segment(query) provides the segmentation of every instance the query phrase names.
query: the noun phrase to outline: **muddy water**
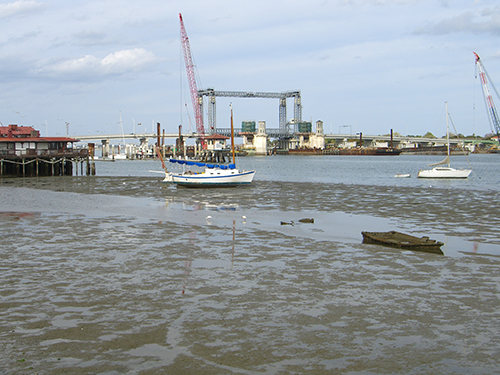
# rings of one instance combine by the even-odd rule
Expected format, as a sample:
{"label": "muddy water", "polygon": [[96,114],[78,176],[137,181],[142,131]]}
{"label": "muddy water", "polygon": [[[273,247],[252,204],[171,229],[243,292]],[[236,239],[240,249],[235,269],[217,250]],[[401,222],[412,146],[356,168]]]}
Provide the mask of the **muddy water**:
{"label": "muddy water", "polygon": [[[250,188],[201,190],[177,189],[159,185],[158,178],[117,177],[5,180],[0,183],[0,349],[0,373],[53,374],[231,374],[346,373],[381,374],[462,373],[487,374],[499,372],[500,337],[499,290],[500,241],[494,233],[500,225],[498,192],[332,184],[316,184],[258,181]],[[360,231],[393,229],[429,236],[446,242],[443,256],[405,251],[362,244]],[[299,223],[299,218],[315,218],[314,223]]]}

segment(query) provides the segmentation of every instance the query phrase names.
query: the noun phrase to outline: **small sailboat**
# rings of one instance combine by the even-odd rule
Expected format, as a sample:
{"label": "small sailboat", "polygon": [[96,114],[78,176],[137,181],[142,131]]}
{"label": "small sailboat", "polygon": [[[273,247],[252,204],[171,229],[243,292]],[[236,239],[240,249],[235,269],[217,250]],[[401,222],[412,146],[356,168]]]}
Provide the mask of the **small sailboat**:
{"label": "small sailboat", "polygon": [[471,169],[459,169],[451,168],[450,161],[450,152],[449,129],[449,115],[448,111],[447,102],[445,102],[446,106],[446,114],[447,136],[447,157],[438,163],[428,164],[430,166],[434,166],[434,168],[427,170],[419,170],[417,177],[420,178],[426,178],[449,179],[464,179],[468,177],[472,171]]}
{"label": "small sailboat", "polygon": [[127,156],[125,151],[126,149],[124,135],[122,119],[121,115],[121,111],[120,110],[119,115],[120,133],[122,138],[122,142],[118,145],[118,151],[119,152],[115,153],[113,148],[111,159],[114,161],[115,160],[123,160],[127,159]]}
{"label": "small sailboat", "polygon": [[230,187],[251,184],[255,174],[254,170],[247,171],[237,169],[235,163],[234,137],[233,122],[233,111],[231,105],[231,141],[232,163],[228,165],[222,164],[211,164],[198,162],[189,160],[169,159],[169,162],[190,166],[196,166],[205,168],[203,172],[194,172],[190,170],[180,173],[168,172],[158,149],[158,155],[162,161],[162,165],[165,170],[165,177],[163,182],[169,183],[173,183],[179,186],[192,187]]}

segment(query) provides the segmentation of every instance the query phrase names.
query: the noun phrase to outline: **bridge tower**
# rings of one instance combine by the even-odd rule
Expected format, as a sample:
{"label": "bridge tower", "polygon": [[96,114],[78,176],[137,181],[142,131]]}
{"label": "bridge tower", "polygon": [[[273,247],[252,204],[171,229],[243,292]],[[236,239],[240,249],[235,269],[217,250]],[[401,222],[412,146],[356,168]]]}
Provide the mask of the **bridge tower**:
{"label": "bridge tower", "polygon": [[[275,98],[279,99],[279,130],[281,135],[285,136],[297,131],[298,123],[302,121],[302,111],[300,91],[272,92],[259,92],[237,91],[218,91],[210,88],[203,90],[198,90],[198,101],[201,109],[201,113],[203,113],[203,97],[208,96],[208,123],[211,133],[215,133],[217,131],[216,120],[216,97],[256,98]],[[294,117],[290,123],[294,124],[294,129],[291,130],[287,128],[287,98],[294,98]]]}

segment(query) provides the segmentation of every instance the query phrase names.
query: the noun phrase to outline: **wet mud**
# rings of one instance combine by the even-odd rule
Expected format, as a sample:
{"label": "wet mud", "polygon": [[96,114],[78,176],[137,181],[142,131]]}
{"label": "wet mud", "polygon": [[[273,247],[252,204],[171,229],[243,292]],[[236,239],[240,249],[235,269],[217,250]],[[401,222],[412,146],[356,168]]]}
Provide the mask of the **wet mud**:
{"label": "wet mud", "polygon": [[[203,190],[177,189],[158,185],[158,179],[132,178],[74,178],[4,181],[0,185],[0,249],[0,347],[0,373],[77,374],[243,374],[364,373],[385,374],[458,373],[487,374],[500,372],[497,354],[500,349],[499,287],[498,224],[498,193],[491,192],[375,187],[334,184],[297,184],[260,181],[248,188]],[[360,231],[383,229],[422,233],[438,239],[448,236],[458,238],[457,249],[442,256],[362,244]],[[473,253],[471,244],[481,249],[483,245],[494,251]],[[281,225],[281,221],[293,221],[295,225]],[[314,217],[314,223],[299,220]]]}

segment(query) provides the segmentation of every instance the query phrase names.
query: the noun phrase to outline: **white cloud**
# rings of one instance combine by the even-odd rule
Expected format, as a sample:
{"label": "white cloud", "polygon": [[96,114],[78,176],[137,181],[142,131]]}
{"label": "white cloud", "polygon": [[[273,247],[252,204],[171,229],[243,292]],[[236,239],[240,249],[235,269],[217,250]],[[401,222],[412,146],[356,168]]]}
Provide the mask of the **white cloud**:
{"label": "white cloud", "polygon": [[485,33],[494,34],[500,34],[500,7],[496,7],[494,8],[484,8],[481,12],[467,11],[452,17],[447,18],[435,23],[430,23],[425,26],[420,28],[415,31],[416,34],[421,34],[440,35],[461,32],[466,32],[476,34]]}
{"label": "white cloud", "polygon": [[14,2],[5,4],[0,4],[0,19],[5,19],[13,16],[22,15],[33,12],[40,9],[45,6],[43,4],[33,0],[19,0]]}
{"label": "white cloud", "polygon": [[56,77],[78,79],[83,78],[88,79],[92,77],[99,78],[106,75],[110,75],[114,76],[139,71],[158,62],[159,60],[154,53],[141,48],[122,50],[108,55],[101,59],[91,55],[87,55],[77,59],[69,60],[52,65],[47,66],[39,70],[41,74]]}

